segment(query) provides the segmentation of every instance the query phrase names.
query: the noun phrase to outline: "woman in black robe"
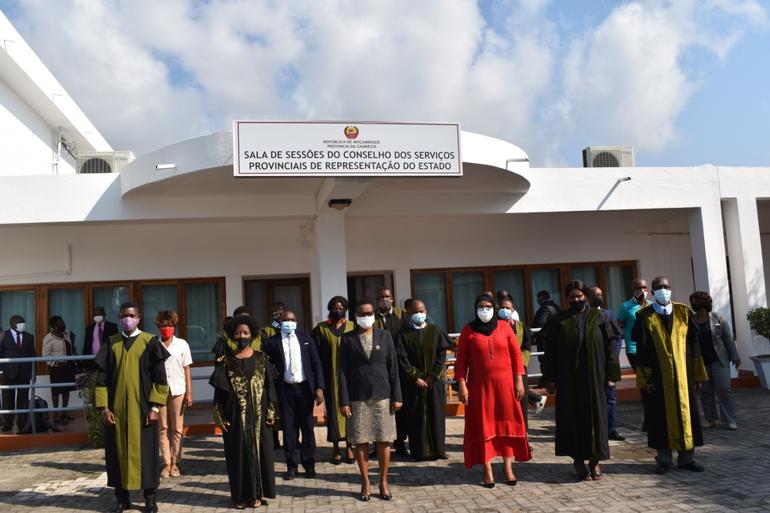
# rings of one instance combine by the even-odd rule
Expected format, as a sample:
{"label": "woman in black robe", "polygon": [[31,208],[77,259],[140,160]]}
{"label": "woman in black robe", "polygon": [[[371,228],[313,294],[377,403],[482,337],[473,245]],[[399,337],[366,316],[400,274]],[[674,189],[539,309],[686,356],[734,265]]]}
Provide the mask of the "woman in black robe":
{"label": "woman in black robe", "polygon": [[209,382],[215,388],[214,401],[214,413],[216,425],[222,430],[226,463],[233,506],[237,509],[243,509],[247,506],[254,508],[261,506],[263,498],[275,498],[275,483],[272,428],[276,421],[277,399],[274,387],[275,373],[265,353],[251,347],[251,343],[258,333],[258,327],[250,316],[238,316],[228,324],[228,336],[239,345],[235,351],[229,350],[217,358],[215,368]]}

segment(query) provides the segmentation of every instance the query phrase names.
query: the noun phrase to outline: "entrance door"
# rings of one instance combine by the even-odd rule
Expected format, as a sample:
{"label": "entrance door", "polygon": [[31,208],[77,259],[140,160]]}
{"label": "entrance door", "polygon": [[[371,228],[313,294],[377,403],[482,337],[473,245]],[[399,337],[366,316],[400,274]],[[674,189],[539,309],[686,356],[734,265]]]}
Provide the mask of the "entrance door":
{"label": "entrance door", "polygon": [[[381,287],[386,286],[392,289],[392,273],[388,272],[383,272],[379,273],[369,273],[357,275],[348,275],[347,282],[348,300],[353,311],[358,300],[363,299],[368,299],[376,301],[377,291]],[[401,306],[401,300],[405,299],[396,297],[396,302],[395,306]],[[396,291],[393,291],[395,297]]]}
{"label": "entrance door", "polygon": [[250,310],[260,326],[267,326],[272,320],[273,305],[277,302],[283,302],[289,310],[294,311],[297,318],[298,327],[306,331],[310,331],[312,318],[310,303],[310,283],[308,277],[298,278],[256,279],[245,280],[244,285],[245,304]]}

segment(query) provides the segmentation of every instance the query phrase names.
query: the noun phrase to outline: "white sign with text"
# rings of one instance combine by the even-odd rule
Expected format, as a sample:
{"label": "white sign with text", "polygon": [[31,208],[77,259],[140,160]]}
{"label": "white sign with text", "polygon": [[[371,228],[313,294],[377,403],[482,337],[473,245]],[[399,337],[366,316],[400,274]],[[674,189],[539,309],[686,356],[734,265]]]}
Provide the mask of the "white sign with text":
{"label": "white sign with text", "polygon": [[460,126],[456,123],[325,122],[279,122],[236,120],[233,124],[234,177],[273,176],[462,176],[462,165],[460,155]]}

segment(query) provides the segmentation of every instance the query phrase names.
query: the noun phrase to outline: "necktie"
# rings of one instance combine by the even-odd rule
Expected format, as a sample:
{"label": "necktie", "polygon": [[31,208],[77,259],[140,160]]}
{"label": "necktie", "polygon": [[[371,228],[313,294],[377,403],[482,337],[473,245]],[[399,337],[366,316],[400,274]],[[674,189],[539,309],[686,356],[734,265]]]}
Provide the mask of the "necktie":
{"label": "necktie", "polygon": [[290,367],[292,376],[295,381],[299,380],[300,376],[299,360],[298,355],[296,355],[294,340],[293,336],[289,336],[290,358]]}
{"label": "necktie", "polygon": [[22,333],[18,332],[17,333],[17,344],[20,349],[22,346],[23,339],[22,338]]}
{"label": "necktie", "polygon": [[101,343],[101,327],[100,323],[96,323],[94,328],[92,344],[92,354],[95,355],[99,352]]}

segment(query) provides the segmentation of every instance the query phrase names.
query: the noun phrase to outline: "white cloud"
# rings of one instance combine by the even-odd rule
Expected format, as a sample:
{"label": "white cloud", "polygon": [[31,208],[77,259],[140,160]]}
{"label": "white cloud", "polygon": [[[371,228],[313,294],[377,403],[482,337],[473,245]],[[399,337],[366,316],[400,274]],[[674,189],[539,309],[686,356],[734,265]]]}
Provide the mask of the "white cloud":
{"label": "white cloud", "polygon": [[536,162],[560,162],[562,142],[577,133],[589,133],[599,143],[609,136],[644,149],[661,150],[676,137],[676,121],[697,84],[691,73],[683,69],[682,56],[692,48],[702,48],[724,57],[748,25],[767,26],[766,12],[753,1],[696,0],[635,2],[617,7],[597,26],[574,37],[549,20],[549,0],[493,0],[485,21],[478,4],[472,0],[376,1],[245,1],[141,0],[65,1],[29,0],[19,5],[18,29],[115,148],[143,153],[181,139],[229,128],[232,118],[297,119],[385,119],[461,121],[464,128],[507,139],[528,150]]}

